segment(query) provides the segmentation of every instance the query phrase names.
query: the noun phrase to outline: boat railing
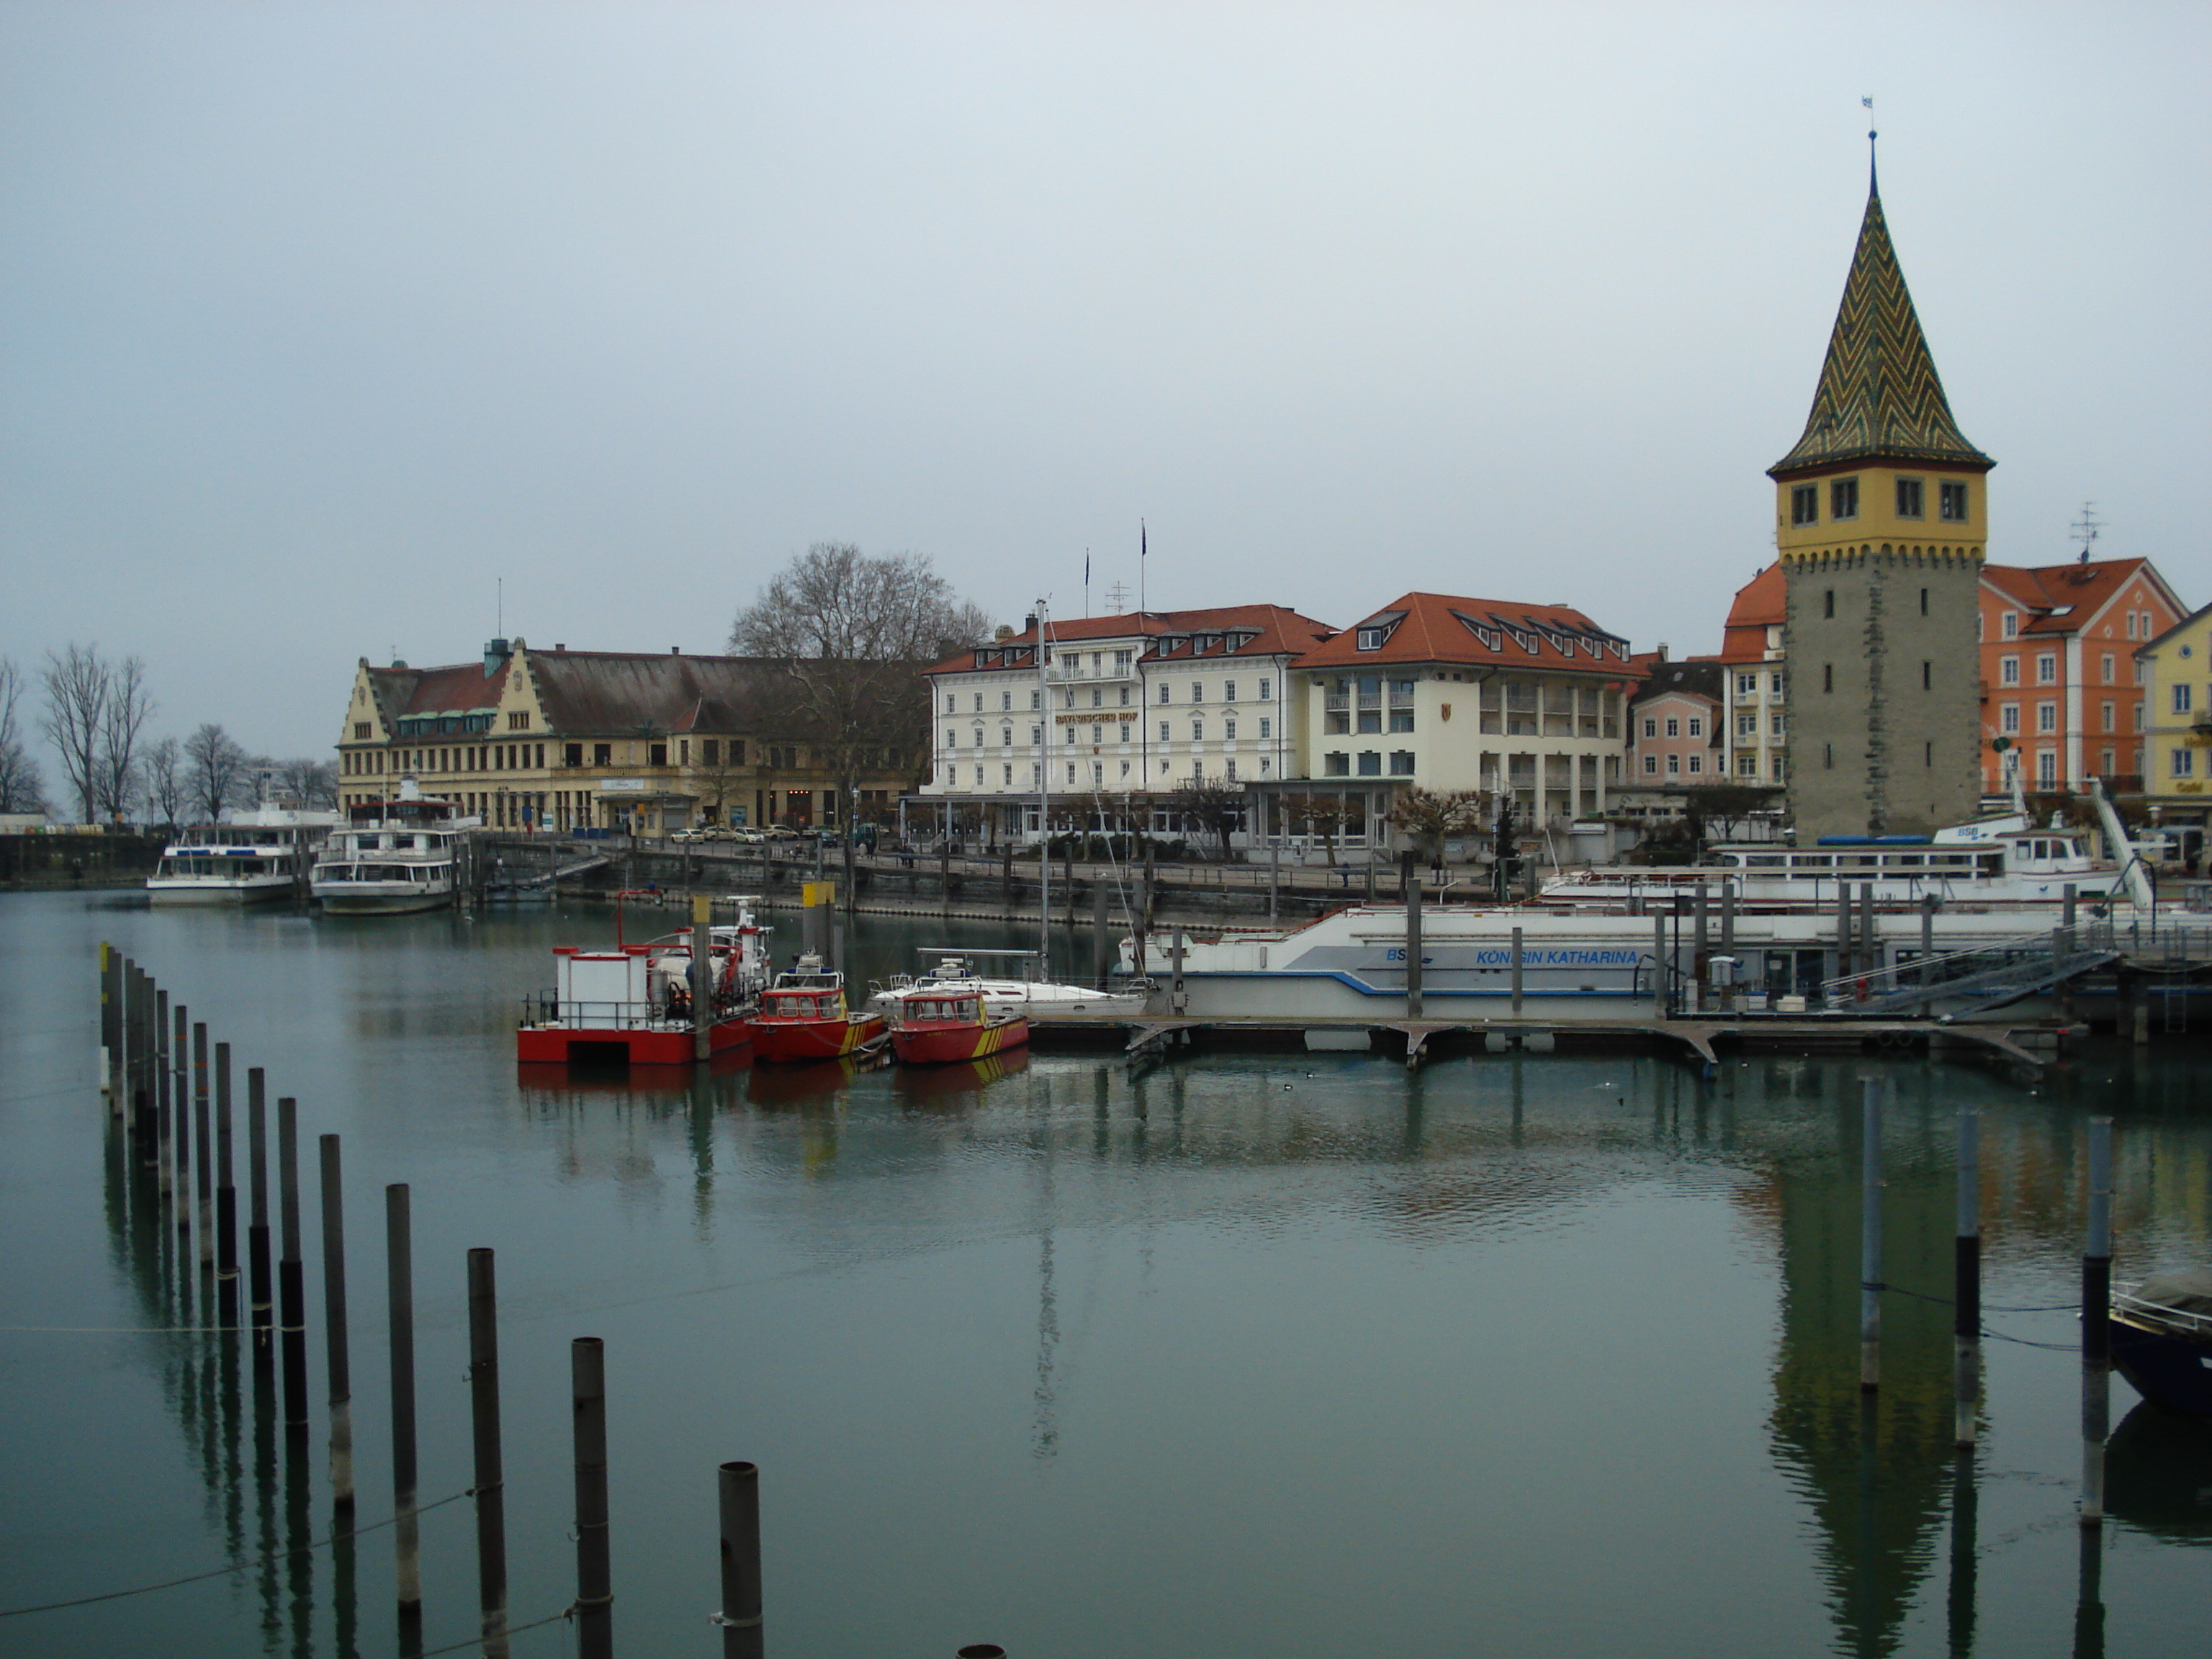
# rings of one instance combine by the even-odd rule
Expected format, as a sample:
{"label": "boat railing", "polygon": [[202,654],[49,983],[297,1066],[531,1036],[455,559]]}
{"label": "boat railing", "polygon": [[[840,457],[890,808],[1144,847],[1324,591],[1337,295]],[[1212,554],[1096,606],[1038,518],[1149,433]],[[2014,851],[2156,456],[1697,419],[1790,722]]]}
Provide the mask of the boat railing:
{"label": "boat railing", "polygon": [[2126,1287],[2114,1291],[2112,1299],[2112,1311],[2139,1323],[2153,1325],[2172,1333],[2212,1342],[2212,1316],[2173,1308],[2166,1304],[2144,1299]]}
{"label": "boat railing", "polygon": [[689,1006],[647,1001],[638,1002],[562,998],[550,991],[527,994],[522,998],[521,1024],[530,1027],[555,1026],[578,1030],[690,1029]]}

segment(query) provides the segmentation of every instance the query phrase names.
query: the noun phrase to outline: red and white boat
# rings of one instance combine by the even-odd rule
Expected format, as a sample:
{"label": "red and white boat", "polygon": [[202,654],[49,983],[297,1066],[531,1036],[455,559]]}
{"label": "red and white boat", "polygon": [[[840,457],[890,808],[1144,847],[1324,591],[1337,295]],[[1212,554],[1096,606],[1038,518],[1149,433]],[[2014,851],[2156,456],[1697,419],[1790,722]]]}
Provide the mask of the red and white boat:
{"label": "red and white boat", "polygon": [[938,994],[912,989],[898,1000],[890,1027],[892,1053],[902,1063],[939,1065],[967,1062],[1026,1046],[1030,1040],[1029,1018],[1021,1014],[988,1012],[979,992],[949,988]]}
{"label": "red and white boat", "polygon": [[[550,992],[527,1000],[518,1032],[517,1059],[524,1063],[625,1061],[631,1065],[686,1065],[696,1058],[690,933],[678,933],[636,945],[621,942],[618,914],[617,947],[611,951],[591,951],[574,946],[555,946],[556,987]],[[738,898],[737,922],[710,926],[709,1054],[721,1054],[745,1045],[749,1039],[747,1022],[769,974],[766,931],[754,921],[746,899]]]}
{"label": "red and white boat", "polygon": [[811,1061],[848,1056],[883,1038],[886,1026],[883,1015],[872,1011],[851,1012],[847,1004],[843,975],[823,965],[817,956],[805,955],[761,994],[758,1007],[745,1022],[757,1061]]}

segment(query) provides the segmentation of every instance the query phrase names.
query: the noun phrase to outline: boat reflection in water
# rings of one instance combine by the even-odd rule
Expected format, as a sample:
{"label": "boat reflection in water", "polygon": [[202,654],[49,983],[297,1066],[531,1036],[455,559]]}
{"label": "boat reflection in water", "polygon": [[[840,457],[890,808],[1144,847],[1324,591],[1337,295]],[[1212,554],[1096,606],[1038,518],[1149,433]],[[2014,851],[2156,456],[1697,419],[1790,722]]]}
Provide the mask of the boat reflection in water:
{"label": "boat reflection in water", "polygon": [[956,1109],[980,1103],[984,1091],[994,1084],[1027,1069],[1030,1051],[1024,1047],[973,1060],[927,1067],[900,1066],[893,1071],[892,1087],[896,1097],[908,1103],[936,1109]]}
{"label": "boat reflection in water", "polygon": [[2106,1509],[2110,1516],[2169,1542],[2200,1545],[2212,1542],[2212,1424],[2142,1401],[2120,1421],[2106,1444]]}

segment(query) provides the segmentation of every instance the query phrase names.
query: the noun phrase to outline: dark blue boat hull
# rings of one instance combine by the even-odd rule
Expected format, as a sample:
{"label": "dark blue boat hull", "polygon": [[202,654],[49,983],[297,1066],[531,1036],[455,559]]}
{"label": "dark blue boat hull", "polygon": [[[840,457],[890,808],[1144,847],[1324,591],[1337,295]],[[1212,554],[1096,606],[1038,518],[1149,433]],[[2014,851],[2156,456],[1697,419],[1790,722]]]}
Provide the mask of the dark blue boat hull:
{"label": "dark blue boat hull", "polygon": [[2127,1381],[2143,1396],[2171,1409],[2212,1418],[2212,1345],[2177,1336],[2154,1332],[2116,1318],[2109,1325],[2112,1362]]}

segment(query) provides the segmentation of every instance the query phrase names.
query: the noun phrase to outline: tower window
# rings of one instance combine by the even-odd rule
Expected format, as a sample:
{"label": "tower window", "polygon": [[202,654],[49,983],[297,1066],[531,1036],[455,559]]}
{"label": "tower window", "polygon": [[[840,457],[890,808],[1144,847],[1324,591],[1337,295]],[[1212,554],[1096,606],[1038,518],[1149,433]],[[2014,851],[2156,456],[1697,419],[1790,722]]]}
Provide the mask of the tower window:
{"label": "tower window", "polygon": [[1922,616],[1929,615],[1929,590],[1923,586],[1919,591],[1919,610]]}
{"label": "tower window", "polygon": [[1815,523],[1818,520],[1818,487],[1815,483],[1794,486],[1791,492],[1791,521],[1794,526],[1802,526]]}
{"label": "tower window", "polygon": [[1942,483],[1939,488],[1939,511],[1942,520],[1951,522],[1964,522],[1968,517],[1968,486],[1964,483]]}
{"label": "tower window", "polygon": [[1932,768],[1933,762],[1932,756],[1932,740],[1923,744],[1923,763],[1925,767]]}
{"label": "tower window", "polygon": [[1833,769],[1833,751],[1832,744],[1824,744],[1824,769]]}
{"label": "tower window", "polygon": [[1922,667],[1923,690],[1932,690],[1932,662],[1923,660]]}
{"label": "tower window", "polygon": [[1835,615],[1835,597],[1834,589],[1824,590],[1823,605],[1823,618],[1832,618]]}
{"label": "tower window", "polygon": [[1855,478],[1834,480],[1830,486],[1830,517],[1835,520],[1856,520],[1858,511],[1858,480]]}
{"label": "tower window", "polygon": [[1896,516],[1904,519],[1920,519],[1924,517],[1924,488],[1923,480],[1900,478],[1895,481]]}
{"label": "tower window", "polygon": [[1823,665],[1823,692],[1832,693],[1833,690],[1833,664]]}

